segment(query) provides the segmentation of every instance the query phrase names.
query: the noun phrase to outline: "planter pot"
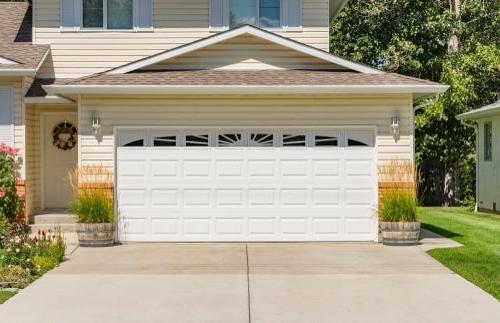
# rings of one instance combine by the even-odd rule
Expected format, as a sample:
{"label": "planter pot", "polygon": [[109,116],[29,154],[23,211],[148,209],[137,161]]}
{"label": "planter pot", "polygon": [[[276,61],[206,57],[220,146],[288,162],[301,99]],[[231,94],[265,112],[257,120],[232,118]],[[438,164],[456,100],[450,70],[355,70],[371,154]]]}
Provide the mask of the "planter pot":
{"label": "planter pot", "polygon": [[414,245],[418,243],[419,236],[420,230],[420,222],[380,222],[380,226],[382,234],[382,240],[383,244],[388,245]]}
{"label": "planter pot", "polygon": [[100,247],[113,245],[114,239],[115,225],[112,223],[77,223],[77,230],[78,238],[80,246],[96,247]]}

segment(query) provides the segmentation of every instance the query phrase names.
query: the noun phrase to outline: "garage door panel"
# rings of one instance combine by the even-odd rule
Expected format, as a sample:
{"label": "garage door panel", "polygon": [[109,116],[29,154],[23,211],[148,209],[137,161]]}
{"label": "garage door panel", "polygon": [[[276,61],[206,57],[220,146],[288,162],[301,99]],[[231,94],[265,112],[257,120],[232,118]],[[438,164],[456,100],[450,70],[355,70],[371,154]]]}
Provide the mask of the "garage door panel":
{"label": "garage door panel", "polygon": [[[119,217],[119,239],[123,241],[298,241],[321,240],[372,240],[375,236],[374,205],[376,201],[376,183],[375,152],[372,147],[289,147],[269,146],[263,147],[216,147],[117,147],[117,190]],[[151,138],[145,138],[143,142],[154,142]],[[216,145],[216,140],[212,137],[209,142]]]}

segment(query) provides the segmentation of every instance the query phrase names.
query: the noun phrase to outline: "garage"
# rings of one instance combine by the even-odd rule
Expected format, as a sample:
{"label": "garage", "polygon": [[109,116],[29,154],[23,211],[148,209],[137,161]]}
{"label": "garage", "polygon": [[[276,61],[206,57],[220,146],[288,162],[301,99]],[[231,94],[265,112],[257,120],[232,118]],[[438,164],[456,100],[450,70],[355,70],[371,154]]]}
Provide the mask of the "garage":
{"label": "garage", "polygon": [[376,204],[377,198],[375,129],[368,127],[360,129],[347,128],[253,128],[235,129],[231,128],[191,129],[185,127],[164,129],[116,129],[116,167],[118,219],[118,236],[121,241],[364,241],[376,239]]}

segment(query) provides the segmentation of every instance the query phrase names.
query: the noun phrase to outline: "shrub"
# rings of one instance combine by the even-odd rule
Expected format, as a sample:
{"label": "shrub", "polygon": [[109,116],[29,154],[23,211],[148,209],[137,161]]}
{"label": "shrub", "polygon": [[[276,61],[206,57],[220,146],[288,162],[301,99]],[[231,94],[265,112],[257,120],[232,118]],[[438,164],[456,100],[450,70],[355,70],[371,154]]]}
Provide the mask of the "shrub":
{"label": "shrub", "polygon": [[0,217],[2,215],[11,220],[15,219],[20,207],[20,202],[17,195],[16,188],[16,166],[15,157],[17,153],[16,149],[1,143],[0,148]]}
{"label": "shrub", "polygon": [[37,274],[42,274],[52,269],[58,265],[59,263],[57,260],[49,256],[35,256],[33,259],[33,265],[35,269]]}
{"label": "shrub", "polygon": [[90,189],[86,190],[82,190],[78,193],[76,198],[70,207],[71,211],[75,214],[79,223],[110,223],[114,221],[114,206],[112,200],[103,192],[99,190]]}
{"label": "shrub", "polygon": [[31,282],[31,278],[30,273],[20,266],[14,266],[10,265],[5,267],[0,267],[0,285],[6,285],[12,288],[23,288],[27,286]]}
{"label": "shrub", "polygon": [[410,190],[400,189],[392,189],[384,192],[379,210],[379,220],[386,222],[417,222],[418,206],[417,199],[414,192]]}
{"label": "shrub", "polygon": [[42,231],[38,232],[35,237],[31,237],[26,233],[19,235],[11,236],[6,239],[4,252],[1,256],[0,263],[6,266],[18,266],[22,268],[30,274],[37,275],[40,273],[41,269],[36,267],[34,263],[34,257],[46,257],[52,259],[55,264],[57,264],[63,260],[65,248],[65,242],[59,229],[54,232],[50,232],[46,233]]}

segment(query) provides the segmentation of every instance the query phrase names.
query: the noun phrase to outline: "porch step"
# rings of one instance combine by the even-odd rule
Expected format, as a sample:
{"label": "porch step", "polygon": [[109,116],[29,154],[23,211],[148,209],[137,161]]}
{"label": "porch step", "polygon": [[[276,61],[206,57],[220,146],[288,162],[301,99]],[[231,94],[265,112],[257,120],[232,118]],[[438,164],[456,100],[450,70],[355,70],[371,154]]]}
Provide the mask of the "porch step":
{"label": "porch step", "polygon": [[49,230],[54,231],[56,227],[60,227],[62,232],[76,232],[76,223],[67,223],[65,224],[32,224],[30,225],[31,233],[37,233],[39,230],[42,231],[48,232]]}
{"label": "porch step", "polygon": [[33,224],[71,224],[76,223],[75,217],[69,214],[41,214],[39,215],[35,215],[33,218]]}

